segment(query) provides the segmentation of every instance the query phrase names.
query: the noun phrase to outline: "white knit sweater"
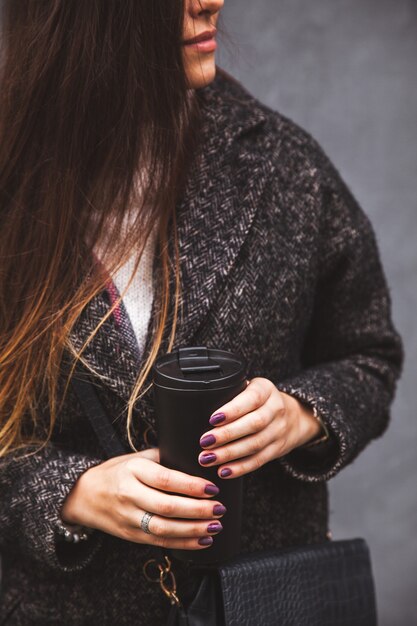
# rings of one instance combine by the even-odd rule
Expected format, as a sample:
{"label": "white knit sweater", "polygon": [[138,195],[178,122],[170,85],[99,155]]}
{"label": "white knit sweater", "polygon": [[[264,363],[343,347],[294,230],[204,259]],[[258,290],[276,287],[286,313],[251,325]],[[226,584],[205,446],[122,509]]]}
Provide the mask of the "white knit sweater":
{"label": "white knit sweater", "polygon": [[[142,355],[145,346],[146,336],[154,295],[152,275],[156,241],[156,230],[156,223],[148,239],[140,260],[139,266],[135,275],[126,293],[122,298],[134,332],[137,340],[140,355]],[[134,253],[119,270],[114,274],[111,277],[119,293],[122,294],[126,287],[133,271],[135,259]],[[94,250],[97,257],[105,264],[102,257],[100,248],[97,245]],[[130,226],[126,224],[127,229]]]}
{"label": "white knit sweater", "polygon": [[[137,341],[140,354],[142,355],[145,344],[147,330],[153,301],[153,288],[152,273],[154,254],[154,250],[156,239],[156,229],[153,230],[147,242],[140,261],[138,269],[127,291],[123,298],[123,302],[132,325]],[[127,285],[134,268],[134,258],[133,256],[111,277],[120,294],[123,292]]]}

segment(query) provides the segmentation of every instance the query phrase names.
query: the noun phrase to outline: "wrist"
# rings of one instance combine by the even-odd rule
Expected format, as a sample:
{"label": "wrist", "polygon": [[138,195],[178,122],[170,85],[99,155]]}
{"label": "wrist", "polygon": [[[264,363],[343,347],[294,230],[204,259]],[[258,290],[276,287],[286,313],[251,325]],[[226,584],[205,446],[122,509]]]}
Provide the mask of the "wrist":
{"label": "wrist", "polygon": [[311,406],[302,402],[293,396],[284,394],[288,410],[292,417],[293,422],[296,426],[298,434],[297,439],[297,448],[302,447],[308,447],[329,439],[329,434],[327,428]]}
{"label": "wrist", "polygon": [[313,430],[310,430],[310,435],[306,439],[302,439],[299,448],[308,448],[310,447],[326,441],[330,438],[329,432],[326,426],[320,417],[312,407],[300,403],[303,418],[308,420]]}
{"label": "wrist", "polygon": [[61,509],[60,517],[64,525],[73,526],[81,526],[86,525],[86,513],[88,509],[84,504],[84,494],[89,492],[91,502],[91,495],[92,491],[90,482],[91,474],[95,468],[93,466],[81,474],[73,486],[66,498]]}

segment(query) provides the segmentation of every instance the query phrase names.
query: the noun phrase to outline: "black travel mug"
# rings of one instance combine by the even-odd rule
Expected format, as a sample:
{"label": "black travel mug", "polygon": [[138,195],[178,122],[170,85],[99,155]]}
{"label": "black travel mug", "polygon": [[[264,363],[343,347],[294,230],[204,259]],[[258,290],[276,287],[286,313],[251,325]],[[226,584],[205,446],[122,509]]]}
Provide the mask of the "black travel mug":
{"label": "black travel mug", "polygon": [[160,451],[160,461],[163,466],[207,479],[219,487],[220,491],[216,498],[228,509],[221,519],[223,529],[219,534],[213,535],[213,545],[203,550],[170,550],[173,556],[181,560],[202,564],[214,564],[227,560],[239,552],[240,544],[243,477],[223,479],[217,475],[218,465],[211,467],[204,467],[198,463],[198,456],[202,449],[199,443],[200,436],[212,428],[209,422],[211,414],[232,399],[246,388],[246,363],[242,357],[228,351],[200,346],[194,347],[182,347],[157,359],[153,367],[153,382],[155,409],[158,429],[158,444]]}

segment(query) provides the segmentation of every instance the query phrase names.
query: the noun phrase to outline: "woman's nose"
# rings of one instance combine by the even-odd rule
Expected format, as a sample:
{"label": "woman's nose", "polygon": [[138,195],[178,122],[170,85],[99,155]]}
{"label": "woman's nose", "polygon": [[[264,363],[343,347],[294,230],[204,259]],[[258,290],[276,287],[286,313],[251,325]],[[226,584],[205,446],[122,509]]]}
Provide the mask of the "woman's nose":
{"label": "woman's nose", "polygon": [[202,15],[200,14],[208,13],[212,14],[220,11],[224,4],[224,0],[191,0],[191,9],[193,13],[197,16]]}

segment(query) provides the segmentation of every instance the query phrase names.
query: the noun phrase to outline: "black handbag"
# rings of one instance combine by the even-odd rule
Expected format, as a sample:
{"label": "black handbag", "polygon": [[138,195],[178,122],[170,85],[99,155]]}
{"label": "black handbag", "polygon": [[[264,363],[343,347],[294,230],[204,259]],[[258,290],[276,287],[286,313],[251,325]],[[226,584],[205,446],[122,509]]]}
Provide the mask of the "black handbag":
{"label": "black handbag", "polygon": [[[175,578],[170,557],[160,547],[149,546],[156,557],[152,560],[159,575],[153,581],[159,583],[171,603],[167,626],[377,626],[376,600],[369,547],[363,537],[343,540],[327,540],[321,543],[242,554],[215,567],[195,568],[198,579],[197,591],[191,600],[183,603],[176,593]],[[108,458],[127,453],[100,401],[97,392],[86,371],[79,367],[72,379],[73,387],[82,407]]]}
{"label": "black handbag", "polygon": [[265,551],[241,555],[217,567],[217,571],[208,573],[203,577],[195,597],[187,607],[172,606],[168,625],[174,626],[377,626],[375,597],[369,550],[364,538],[357,538]]}

